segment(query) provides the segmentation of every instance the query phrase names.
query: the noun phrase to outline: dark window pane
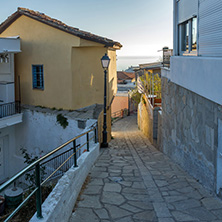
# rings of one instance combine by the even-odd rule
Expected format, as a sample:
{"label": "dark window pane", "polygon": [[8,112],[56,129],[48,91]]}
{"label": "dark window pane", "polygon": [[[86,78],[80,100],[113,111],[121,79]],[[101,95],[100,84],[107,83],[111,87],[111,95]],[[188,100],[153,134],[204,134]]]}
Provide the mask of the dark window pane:
{"label": "dark window pane", "polygon": [[182,24],[182,28],[181,32],[182,30],[181,37],[182,37],[181,42],[182,40],[181,45],[182,43],[181,47],[182,51],[188,51],[189,49],[189,24],[190,23],[186,22]]}

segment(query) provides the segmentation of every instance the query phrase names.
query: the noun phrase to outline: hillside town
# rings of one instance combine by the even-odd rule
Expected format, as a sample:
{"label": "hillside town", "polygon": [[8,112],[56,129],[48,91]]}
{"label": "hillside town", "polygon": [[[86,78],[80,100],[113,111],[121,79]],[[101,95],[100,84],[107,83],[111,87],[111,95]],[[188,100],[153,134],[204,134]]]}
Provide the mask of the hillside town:
{"label": "hillside town", "polygon": [[199,221],[204,222],[222,222],[222,115],[221,78],[220,69],[222,62],[222,34],[221,29],[222,2],[217,0],[170,0],[173,5],[172,47],[164,45],[156,50],[161,54],[161,59],[130,65],[123,70],[118,70],[118,54],[126,46],[119,40],[115,40],[80,29],[62,22],[59,17],[54,18],[33,8],[19,7],[0,24],[0,221],[32,222],[155,222]]}

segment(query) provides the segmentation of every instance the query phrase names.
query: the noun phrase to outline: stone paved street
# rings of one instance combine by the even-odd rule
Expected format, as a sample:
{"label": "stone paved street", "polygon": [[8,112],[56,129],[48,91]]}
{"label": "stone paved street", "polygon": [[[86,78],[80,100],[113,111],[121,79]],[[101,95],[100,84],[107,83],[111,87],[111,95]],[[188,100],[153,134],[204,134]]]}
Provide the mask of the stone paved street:
{"label": "stone paved street", "polygon": [[70,222],[106,222],[110,221],[121,222],[146,222],[151,221],[155,222],[194,221],[222,222],[222,202],[208,192],[195,180],[174,163],[166,156],[154,148],[149,141],[138,129],[136,123],[136,116],[130,116],[115,123],[113,127],[113,132],[112,134],[114,138],[106,149],[101,149],[101,154],[90,174],[90,181],[83,192],[78,203],[74,213],[70,216]]}

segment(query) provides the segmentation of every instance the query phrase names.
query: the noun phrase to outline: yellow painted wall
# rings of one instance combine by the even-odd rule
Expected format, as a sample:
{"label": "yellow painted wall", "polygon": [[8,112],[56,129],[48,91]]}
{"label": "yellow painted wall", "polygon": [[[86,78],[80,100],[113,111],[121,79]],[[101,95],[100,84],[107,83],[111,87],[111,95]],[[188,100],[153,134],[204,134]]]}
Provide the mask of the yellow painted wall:
{"label": "yellow painted wall", "polygon": [[[107,104],[108,106],[113,96],[117,89],[116,78],[116,51],[109,50],[101,44],[86,40],[80,38],[42,23],[23,15],[8,27],[0,36],[12,36],[19,35],[21,38],[21,48],[22,52],[16,55],[15,60],[16,65],[15,74],[20,76],[21,88],[21,96],[23,104],[37,105],[67,109],[77,109],[97,103],[103,103],[104,87],[104,73],[102,68],[100,59],[107,52],[111,59],[109,70],[107,90],[108,97]],[[32,89],[32,65],[43,65],[44,69],[44,90]]]}
{"label": "yellow painted wall", "polygon": [[[107,77],[107,106],[109,106],[113,96],[117,90],[116,59],[116,50],[105,48],[102,44],[82,39],[73,35],[49,26],[26,16],[22,15],[3,32],[0,36],[4,37],[20,35],[21,41],[21,50],[23,51],[15,56],[15,62],[16,66],[15,73],[15,80],[20,75],[21,91],[21,100],[22,104],[37,105],[54,108],[73,109],[82,108],[96,103],[103,104],[104,98],[104,72],[101,65],[101,58],[106,52],[111,60]],[[44,90],[32,89],[32,65],[43,65],[44,73]],[[107,121],[108,141],[111,137],[111,111],[107,110]]]}
{"label": "yellow painted wall", "polygon": [[108,76],[109,74],[108,87],[109,85],[108,90],[108,92],[107,92],[109,99],[109,105],[112,99],[113,95],[116,95],[117,89],[117,75],[116,68],[117,70],[116,61],[116,51],[114,50],[109,50],[107,54],[108,54],[109,58],[111,59],[109,67],[109,71]]}
{"label": "yellow painted wall", "polygon": [[72,90],[73,88],[72,97],[72,101],[73,107],[78,108],[76,109],[83,107],[88,106],[94,103],[103,104],[104,84],[104,75],[100,60],[102,56],[100,55],[104,55],[107,49],[103,47],[74,47],[72,50],[72,73],[73,77],[72,82]]}
{"label": "yellow painted wall", "polygon": [[[113,96],[117,89],[116,60],[116,52],[100,46],[93,47],[73,47],[72,52],[72,62],[73,84],[73,107],[80,108],[85,106],[89,106],[92,102],[102,104],[104,100],[104,71],[101,64],[101,60],[102,56],[106,53],[108,54],[111,60],[107,76],[107,105],[109,105],[111,101]],[[82,92],[80,97],[79,92]]]}
{"label": "yellow painted wall", "polygon": [[[21,88],[21,95],[23,104],[37,105],[60,108],[69,109],[72,101],[72,87],[71,64],[71,46],[80,44],[80,40],[79,38],[39,22],[26,16],[21,16],[2,33],[1,36],[8,36],[19,35],[21,38],[21,46],[22,52],[15,56],[15,61],[16,65],[15,74],[20,76]],[[43,64],[44,68],[44,90],[32,89],[32,64]]]}

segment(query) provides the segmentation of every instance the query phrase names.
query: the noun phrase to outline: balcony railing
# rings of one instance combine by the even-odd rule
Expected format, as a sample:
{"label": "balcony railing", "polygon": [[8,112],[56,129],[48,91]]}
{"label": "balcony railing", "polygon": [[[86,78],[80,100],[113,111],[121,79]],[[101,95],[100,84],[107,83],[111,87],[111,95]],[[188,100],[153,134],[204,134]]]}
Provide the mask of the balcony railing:
{"label": "balcony railing", "polygon": [[[5,219],[4,222],[7,222],[13,219],[16,214],[27,202],[35,193],[36,195],[36,200],[37,218],[42,218],[42,197],[41,190],[44,184],[56,177],[61,176],[72,167],[78,167],[77,162],[78,157],[84,152],[89,152],[93,145],[93,144],[97,143],[98,133],[98,126],[95,122],[87,131],[77,136],[61,145],[42,157],[41,157],[30,164],[10,179],[0,186],[0,193],[2,192],[12,184],[18,182],[24,181],[22,177],[28,175],[32,174],[35,179],[31,190],[29,191],[32,193],[23,193],[24,198],[22,202],[11,212],[4,216]],[[85,136],[85,140],[81,144],[77,144],[77,140],[80,138],[84,139]],[[79,151],[83,148],[82,152]]]}
{"label": "balcony railing", "polygon": [[15,102],[0,104],[0,118],[2,118],[14,115],[18,113],[21,113],[21,106],[20,101],[15,101]]}

